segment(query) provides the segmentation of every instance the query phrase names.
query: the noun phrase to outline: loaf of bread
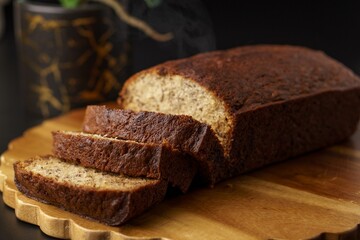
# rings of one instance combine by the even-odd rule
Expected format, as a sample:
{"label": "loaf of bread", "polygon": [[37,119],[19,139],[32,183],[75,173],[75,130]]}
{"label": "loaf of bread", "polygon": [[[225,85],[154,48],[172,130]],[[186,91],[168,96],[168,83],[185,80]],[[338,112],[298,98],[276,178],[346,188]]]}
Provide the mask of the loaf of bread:
{"label": "loaf of bread", "polygon": [[119,173],[133,177],[143,177],[167,181],[173,185],[179,187],[183,193],[187,191],[196,173],[197,169],[195,163],[191,157],[171,148],[168,144],[139,143],[134,141],[111,138],[102,136],[95,134],[88,134],[79,132],[61,131],[57,131],[53,133],[53,154],[57,157],[68,162],[86,167],[90,167],[105,172]]}
{"label": "loaf of bread", "polygon": [[[16,183],[19,190],[28,196],[63,208],[81,215],[112,225],[119,225],[142,212],[164,198],[168,184],[179,186],[185,193],[198,167],[201,176],[212,184],[250,170],[333,144],[346,139],[355,131],[360,116],[360,79],[343,65],[320,52],[301,47],[268,45],[258,45],[200,54],[190,58],[166,62],[136,74],[126,82],[117,101],[124,110],[107,108],[103,106],[91,106],[87,109],[82,129],[87,133],[54,132],[54,152],[59,159],[51,156],[19,162],[14,165]],[[182,155],[187,154],[193,158],[187,158]],[[133,178],[122,174],[138,177]]]}
{"label": "loaf of bread", "polygon": [[167,188],[167,184],[165,181],[144,179],[140,178],[131,178],[119,175],[105,173],[64,162],[54,157],[49,156],[35,158],[31,160],[21,161],[14,164],[15,182],[18,189],[24,194],[29,197],[42,202],[49,203],[64,209],[86,217],[92,219],[111,225],[118,225],[143,212],[151,206],[159,202],[164,198]]}
{"label": "loaf of bread", "polygon": [[123,139],[128,139],[140,142],[147,143],[163,144],[164,142],[168,144],[173,148],[190,155],[197,161],[201,178],[212,185],[220,179],[218,174],[224,160],[223,149],[214,133],[211,129],[209,125],[196,121],[192,117],[183,115],[173,115],[151,112],[134,112],[129,110],[113,109],[102,106],[88,106],[85,115],[83,123],[83,131],[89,133]]}
{"label": "loaf of bread", "polygon": [[320,52],[301,47],[269,45],[258,45],[200,54],[189,58],[167,62],[135,74],[125,84],[120,94],[118,102],[122,108],[137,111],[151,111],[177,115],[185,114],[211,126],[224,149],[225,158],[224,167],[216,170],[220,172],[221,180],[267,164],[282,160],[339,142],[349,137],[356,129],[360,111],[360,78],[343,65]]}

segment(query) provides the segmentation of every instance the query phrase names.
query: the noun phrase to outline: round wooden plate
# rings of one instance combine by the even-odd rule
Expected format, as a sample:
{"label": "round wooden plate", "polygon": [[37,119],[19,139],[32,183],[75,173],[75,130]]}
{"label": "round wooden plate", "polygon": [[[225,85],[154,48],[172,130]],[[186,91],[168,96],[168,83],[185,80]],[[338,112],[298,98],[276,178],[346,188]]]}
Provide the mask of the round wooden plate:
{"label": "round wooden plate", "polygon": [[15,161],[24,160],[32,156],[51,153],[51,130],[80,130],[84,110],[76,110],[65,115],[48,121],[25,132],[23,136],[11,142],[8,150],[1,156],[0,181],[0,189],[3,193],[3,199],[6,204],[15,209],[15,214],[19,219],[39,226],[44,233],[59,238],[86,239],[213,239],[360,239],[357,226],[360,222],[360,131],[356,132],[348,142],[272,166],[220,183],[212,189],[206,188],[196,189],[185,195],[172,196],[142,215],[119,227],[111,227],[91,221],[49,205],[43,204],[25,197],[17,189],[13,180],[14,175],[12,166]]}

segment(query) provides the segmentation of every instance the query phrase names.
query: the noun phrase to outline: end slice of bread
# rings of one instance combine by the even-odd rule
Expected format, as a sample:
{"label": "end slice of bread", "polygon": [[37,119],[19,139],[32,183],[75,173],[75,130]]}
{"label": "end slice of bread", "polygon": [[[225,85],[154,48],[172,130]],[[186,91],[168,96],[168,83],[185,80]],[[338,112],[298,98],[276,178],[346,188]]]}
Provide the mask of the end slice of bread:
{"label": "end slice of bread", "polygon": [[133,177],[144,177],[168,181],[171,184],[180,188],[182,192],[186,192],[191,184],[197,170],[195,161],[188,155],[183,154],[179,151],[171,148],[168,144],[139,143],[134,141],[106,137],[95,134],[90,134],[79,132],[61,131],[53,132],[53,154],[65,161],[76,164],[97,169],[103,171],[127,175]]}
{"label": "end slice of bread", "polygon": [[93,219],[109,225],[119,225],[140,214],[153,205],[159,202],[164,198],[167,188],[167,182],[159,180],[126,177],[122,175],[99,172],[93,169],[85,168],[81,166],[70,164],[52,156],[39,157],[24,161],[20,161],[14,164],[15,182],[19,190],[27,196],[42,202],[48,203],[83,216],[87,218]]}
{"label": "end slice of bread", "polygon": [[224,155],[223,148],[215,134],[209,125],[201,123],[189,116],[183,115],[174,115],[152,112],[136,112],[129,110],[110,108],[103,106],[88,106],[85,115],[83,123],[83,131],[88,133],[97,134],[110,137],[133,140],[138,142],[162,144],[164,142],[168,143],[173,148],[190,155],[197,160],[200,175],[202,179],[212,184],[216,183],[221,178],[223,174],[222,170],[224,162]]}

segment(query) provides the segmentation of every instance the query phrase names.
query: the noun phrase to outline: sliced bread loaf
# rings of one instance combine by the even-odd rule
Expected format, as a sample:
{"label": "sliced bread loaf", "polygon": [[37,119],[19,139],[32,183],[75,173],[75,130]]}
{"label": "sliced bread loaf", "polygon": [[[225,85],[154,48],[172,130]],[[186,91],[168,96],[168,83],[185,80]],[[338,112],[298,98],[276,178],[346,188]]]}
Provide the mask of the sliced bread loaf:
{"label": "sliced bread loaf", "polygon": [[140,214],[153,205],[159,202],[164,198],[167,188],[167,184],[165,181],[136,178],[131,178],[119,175],[105,173],[64,162],[54,157],[49,156],[47,157],[40,157],[25,161],[21,161],[14,164],[15,178],[15,182],[19,190],[27,196],[42,202],[48,203],[83,216],[92,219],[111,225],[118,225]]}
{"label": "sliced bread loaf", "polygon": [[83,131],[89,133],[96,134],[123,139],[128,139],[140,142],[161,144],[165,142],[175,148],[190,155],[197,160],[200,174],[204,179],[212,184],[218,181],[221,176],[221,165],[224,161],[223,149],[214,133],[209,125],[198,122],[189,116],[181,115],[173,115],[150,112],[135,112],[128,110],[114,109],[103,106],[88,106],[86,112],[83,123]]}
{"label": "sliced bread loaf", "polygon": [[227,159],[225,164],[230,177],[251,169],[311,151],[343,140],[350,136],[356,128],[360,111],[360,79],[350,70],[343,65],[320,52],[301,47],[269,45],[257,45],[201,54],[188,58],[164,63],[136,74],[126,82],[120,94],[118,102],[122,108],[137,111],[152,111],[170,114],[185,114],[212,127],[224,148]]}
{"label": "sliced bread loaf", "polygon": [[189,156],[182,153],[166,144],[139,143],[134,141],[118,139],[100,136],[100,135],[66,131],[53,132],[53,151],[54,155],[68,162],[97,169],[103,171],[122,174],[133,177],[144,177],[163,180],[167,181],[173,185],[179,187],[183,192],[187,191],[196,173],[197,168],[193,159]]}

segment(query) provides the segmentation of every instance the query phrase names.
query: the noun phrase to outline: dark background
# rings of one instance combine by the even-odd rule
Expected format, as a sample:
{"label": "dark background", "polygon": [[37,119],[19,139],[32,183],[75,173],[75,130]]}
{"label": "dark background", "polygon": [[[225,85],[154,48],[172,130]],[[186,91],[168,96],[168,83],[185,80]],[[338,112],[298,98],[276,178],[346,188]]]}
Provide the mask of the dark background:
{"label": "dark background", "polygon": [[[360,75],[360,8],[356,1],[298,1],[281,2],[269,1],[265,3],[257,1],[216,0],[218,1],[203,1],[211,20],[215,38],[216,49],[224,49],[242,45],[265,43],[287,44],[302,45],[325,51],[329,55],[342,62],[354,71]],[[35,123],[28,120],[23,110],[20,83],[16,67],[17,61],[12,23],[12,9],[10,3],[6,8],[7,22],[6,35],[0,41],[0,152],[5,151],[8,143],[11,139],[20,135],[22,131]],[[48,239],[38,228],[29,224],[23,223],[16,219],[13,210],[5,206],[0,199],[0,240],[11,239]],[[154,53],[154,49],[150,49],[152,42],[143,37],[135,43],[134,56],[134,71],[148,66],[166,58],[164,51],[158,50]]]}

